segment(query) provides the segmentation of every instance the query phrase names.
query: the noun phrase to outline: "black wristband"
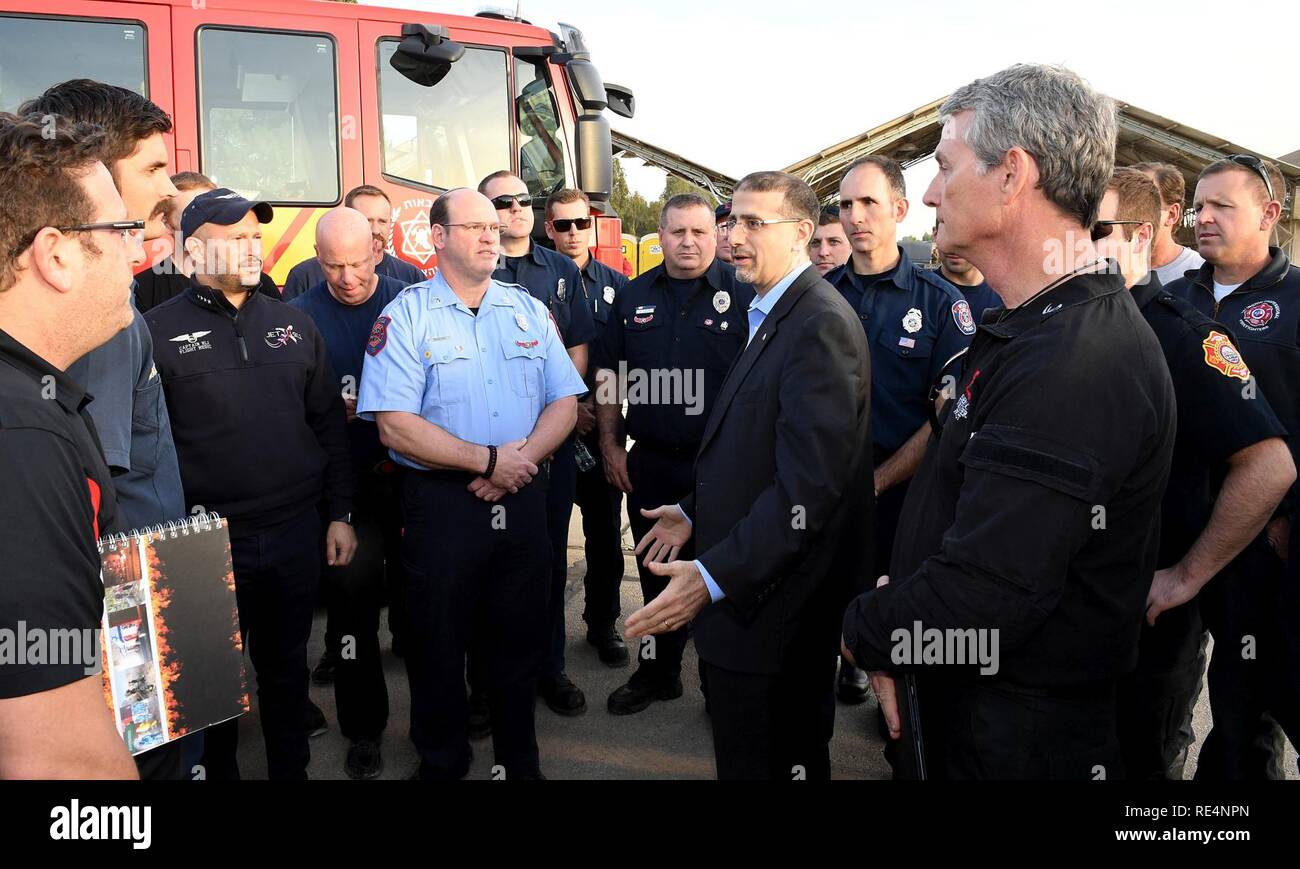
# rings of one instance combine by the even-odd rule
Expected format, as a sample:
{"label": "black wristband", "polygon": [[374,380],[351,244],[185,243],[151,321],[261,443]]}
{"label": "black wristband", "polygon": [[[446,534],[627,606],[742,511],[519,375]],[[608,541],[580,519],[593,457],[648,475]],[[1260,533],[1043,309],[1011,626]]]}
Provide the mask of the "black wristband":
{"label": "black wristband", "polygon": [[489,450],[489,460],[485,471],[483,477],[490,480],[494,472],[497,460],[497,447],[490,445],[486,448]]}

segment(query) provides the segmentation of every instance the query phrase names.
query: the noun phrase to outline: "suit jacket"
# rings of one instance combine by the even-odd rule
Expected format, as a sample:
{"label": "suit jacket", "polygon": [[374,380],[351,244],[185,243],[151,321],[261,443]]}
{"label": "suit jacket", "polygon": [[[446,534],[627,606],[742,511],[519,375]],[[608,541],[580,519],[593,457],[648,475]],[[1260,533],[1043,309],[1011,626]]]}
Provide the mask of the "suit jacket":
{"label": "suit jacket", "polygon": [[726,595],[703,609],[694,622],[699,657],[717,666],[739,672],[776,674],[825,663],[839,650],[840,624],[848,599],[870,579],[873,508],[873,466],[869,420],[871,379],[868,348],[857,316],[836,290],[810,265],[788,288],[730,370],[710,414],[696,462],[694,491],[682,504],[693,521],[697,556]]}

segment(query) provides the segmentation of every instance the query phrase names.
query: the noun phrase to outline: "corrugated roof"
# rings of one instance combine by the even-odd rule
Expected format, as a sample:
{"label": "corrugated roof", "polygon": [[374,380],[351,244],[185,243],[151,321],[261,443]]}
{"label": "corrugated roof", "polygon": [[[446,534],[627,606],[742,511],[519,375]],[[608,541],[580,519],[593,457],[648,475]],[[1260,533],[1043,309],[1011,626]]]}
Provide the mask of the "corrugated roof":
{"label": "corrugated roof", "polygon": [[[1233,153],[1247,153],[1270,159],[1277,163],[1293,188],[1300,182],[1300,167],[1295,163],[1300,151],[1278,160],[1222,138],[1179,123],[1118,100],[1119,120],[1117,161],[1121,166],[1153,159],[1171,163],[1183,170],[1190,193],[1201,170],[1210,162]],[[833,200],[837,194],[840,177],[847,166],[860,157],[877,153],[893,157],[906,167],[921,161],[933,153],[941,132],[937,110],[947,97],[943,97],[845,141],[820,151],[790,166],[786,170],[807,180],[823,201]]]}

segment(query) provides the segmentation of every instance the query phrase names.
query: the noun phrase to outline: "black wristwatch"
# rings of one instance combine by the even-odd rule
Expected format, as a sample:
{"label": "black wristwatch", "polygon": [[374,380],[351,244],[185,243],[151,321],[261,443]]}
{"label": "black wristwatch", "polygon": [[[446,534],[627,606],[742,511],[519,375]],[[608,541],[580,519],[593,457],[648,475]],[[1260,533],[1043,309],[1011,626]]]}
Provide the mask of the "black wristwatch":
{"label": "black wristwatch", "polygon": [[350,512],[339,518],[334,519],[331,521],[338,522],[342,522],[351,525],[352,523],[352,516],[351,512]]}

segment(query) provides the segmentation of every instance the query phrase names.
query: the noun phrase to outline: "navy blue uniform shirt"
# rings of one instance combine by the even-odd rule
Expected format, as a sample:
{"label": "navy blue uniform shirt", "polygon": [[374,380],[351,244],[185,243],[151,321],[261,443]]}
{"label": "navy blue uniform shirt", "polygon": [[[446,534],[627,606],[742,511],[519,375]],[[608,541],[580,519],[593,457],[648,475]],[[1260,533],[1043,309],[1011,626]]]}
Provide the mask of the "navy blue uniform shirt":
{"label": "navy blue uniform shirt", "polygon": [[[886,276],[859,276],[853,272],[852,260],[825,275],[825,279],[836,287],[853,306],[866,332],[872,359],[872,437],[877,448],[891,455],[930,419],[930,389],[951,357],[968,347],[977,326],[968,303],[955,288],[936,273],[915,267],[900,245],[898,266]],[[946,372],[959,379],[961,365],[955,364]]]}
{"label": "navy blue uniform shirt", "polygon": [[[1207,262],[1198,270],[1168,285],[1169,292],[1190,302],[1197,310],[1231,329],[1258,385],[1282,425],[1292,434],[1300,432],[1300,272],[1280,248],[1270,247],[1270,263],[1218,303],[1213,296],[1213,265]],[[1280,509],[1283,513],[1293,511],[1298,503],[1295,486]],[[1296,439],[1292,437],[1289,444],[1298,464],[1300,456]]]}
{"label": "navy blue uniform shirt", "polygon": [[733,266],[715,259],[704,274],[692,282],[681,305],[662,264],[634,279],[616,297],[598,353],[597,366],[618,372],[621,364],[627,372],[627,431],[633,439],[668,448],[689,450],[698,446],[714,401],[733,361],[745,347],[748,327],[746,311],[755,294],[751,285],[738,281]]}
{"label": "navy blue uniform shirt", "polygon": [[[337,377],[343,394],[354,399],[358,396],[366,347],[374,325],[383,310],[405,287],[401,281],[378,274],[378,285],[369,299],[358,305],[348,305],[338,301],[331,293],[327,283],[322,282],[290,302],[291,306],[303,310],[309,314],[325,342],[327,356]],[[376,424],[356,417],[348,425],[354,463],[359,474],[372,469],[387,457],[387,452],[380,442]]]}
{"label": "navy blue uniform shirt", "polygon": [[503,256],[492,278],[503,283],[520,285],[545,305],[554,319],[565,347],[570,348],[590,343],[596,334],[594,322],[582,291],[583,281],[576,264],[569,258],[535,243],[530,243],[530,253],[520,257]]}

